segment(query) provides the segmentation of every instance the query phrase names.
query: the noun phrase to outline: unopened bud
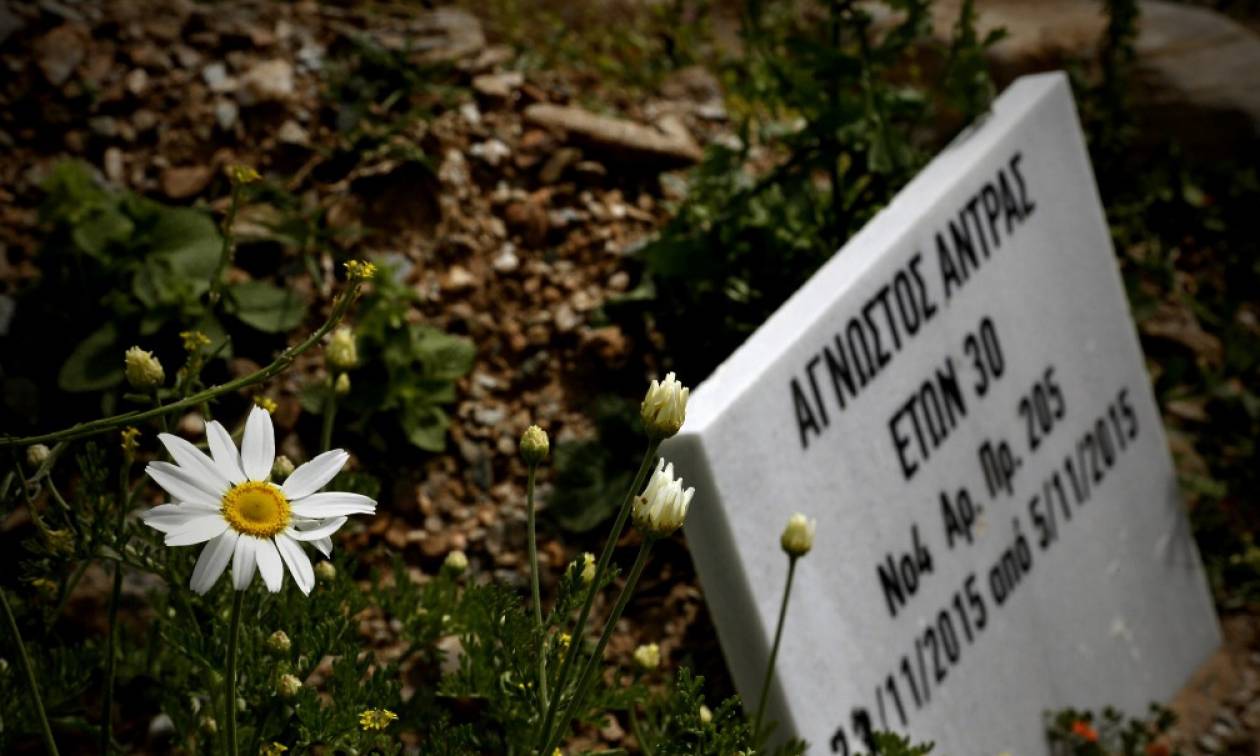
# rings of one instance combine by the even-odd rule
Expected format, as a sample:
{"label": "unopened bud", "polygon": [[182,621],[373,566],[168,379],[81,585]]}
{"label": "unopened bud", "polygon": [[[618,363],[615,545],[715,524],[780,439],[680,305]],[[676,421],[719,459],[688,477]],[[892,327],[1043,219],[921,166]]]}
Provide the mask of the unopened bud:
{"label": "unopened bud", "polygon": [[243,164],[235,164],[228,166],[227,171],[231,183],[235,185],[247,185],[261,180],[261,177],[257,170],[251,166]]}
{"label": "unopened bud", "polygon": [[330,582],[336,578],[336,569],[332,562],[324,560],[320,562],[313,568],[317,579],[324,582]]}
{"label": "unopened bud", "polygon": [[138,445],[137,440],[140,434],[139,428],[133,427],[126,427],[120,434],[121,442],[121,446],[124,456],[129,459],[133,459]]}
{"label": "unopened bud", "polygon": [[344,265],[347,275],[352,280],[366,281],[374,278],[377,269],[376,265],[370,262],[359,260],[349,260]]}
{"label": "unopened bud", "polygon": [[590,552],[583,552],[581,559],[581,578],[584,584],[589,585],[595,579],[596,567],[596,561],[594,555]]}
{"label": "unopened bud", "polygon": [[635,650],[633,654],[634,659],[640,668],[646,671],[650,671],[659,667],[660,663],[660,650],[658,644],[653,643],[638,646]]}
{"label": "unopened bud", "polygon": [[276,630],[267,638],[266,643],[269,650],[278,655],[287,654],[291,648],[291,642],[286,633],[282,630]]}
{"label": "unopened bud", "polygon": [[334,331],[325,350],[325,360],[328,367],[334,371],[345,371],[353,369],[358,365],[357,343],[353,332],[349,327],[340,327]]}
{"label": "unopened bud", "polygon": [[466,554],[461,550],[453,550],[447,554],[442,568],[454,574],[461,574],[468,568],[468,560]]}
{"label": "unopened bud", "polygon": [[274,461],[272,471],[272,477],[282,481],[294,472],[295,466],[291,459],[284,455],[278,455]]}
{"label": "unopened bud", "polygon": [[689,391],[676,378],[674,373],[670,371],[662,382],[652,381],[641,406],[641,419],[648,437],[659,440],[671,437],[678,432],[685,420],[685,412]]}
{"label": "unopened bud", "polygon": [[291,674],[281,675],[276,685],[276,691],[279,696],[286,699],[291,699],[297,696],[302,687],[302,683],[300,679]]}
{"label": "unopened bud", "polygon": [[48,549],[53,553],[65,556],[71,555],[74,551],[75,539],[73,534],[69,531],[65,529],[47,530],[44,535]]}
{"label": "unopened bud", "polygon": [[274,413],[278,406],[276,402],[272,398],[265,396],[257,396],[253,399],[255,404],[270,414]]}
{"label": "unopened bud", "polygon": [[340,373],[337,377],[334,383],[334,391],[337,395],[342,396],[347,395],[351,389],[351,381],[349,375],[346,373]]}
{"label": "unopened bud", "polygon": [[203,716],[199,721],[198,726],[201,732],[206,735],[215,735],[218,731],[217,721],[211,716]]}
{"label": "unopened bud", "polygon": [[803,556],[811,550],[815,533],[816,521],[807,519],[803,514],[797,513],[791,516],[781,536],[781,546],[788,555],[794,558]]}
{"label": "unopened bud", "polygon": [[152,353],[142,349],[135,345],[125,352],[125,373],[128,383],[135,389],[139,391],[150,391],[162,385],[165,380],[164,370],[160,362]]}
{"label": "unopened bud", "polygon": [[538,425],[531,425],[524,432],[519,443],[521,456],[528,465],[535,466],[547,458],[549,450],[549,437]]}
{"label": "unopened bud", "polygon": [[43,444],[35,444],[27,448],[26,453],[26,458],[27,464],[33,467],[37,467],[43,464],[49,457],[51,453],[49,447]]}
{"label": "unopened bud", "polygon": [[708,724],[712,722],[713,716],[712,712],[707,706],[702,704],[699,708],[699,718],[703,724]]}

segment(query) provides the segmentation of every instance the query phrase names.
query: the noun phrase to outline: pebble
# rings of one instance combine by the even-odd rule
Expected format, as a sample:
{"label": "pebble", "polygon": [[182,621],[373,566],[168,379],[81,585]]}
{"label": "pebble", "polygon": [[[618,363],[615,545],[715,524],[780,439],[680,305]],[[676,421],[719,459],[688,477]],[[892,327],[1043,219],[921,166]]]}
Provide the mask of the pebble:
{"label": "pebble", "polygon": [[461,292],[473,288],[477,282],[476,278],[466,269],[458,265],[454,265],[448,271],[443,283],[443,289],[452,292]]}
{"label": "pebble", "polygon": [[206,65],[202,71],[202,78],[212,92],[231,92],[237,87],[237,81],[228,75],[225,63],[218,61]]}
{"label": "pebble", "polygon": [[219,126],[224,131],[229,131],[233,128],[237,121],[239,116],[239,109],[236,103],[230,100],[223,99],[216,101],[214,107],[215,119]]}
{"label": "pebble", "polygon": [[511,155],[511,150],[505,143],[498,139],[492,139],[472,145],[469,150],[469,154],[496,168],[505,158]]}
{"label": "pebble", "polygon": [[293,66],[285,59],[274,59],[256,64],[245,73],[241,80],[241,102],[247,105],[265,102],[283,101],[292,96],[295,90]]}
{"label": "pebble", "polygon": [[484,426],[491,427],[497,427],[504,421],[507,415],[506,409],[500,405],[477,405],[473,411],[473,417],[475,421]]}
{"label": "pebble", "polygon": [[1220,740],[1216,737],[1209,733],[1205,733],[1196,740],[1196,744],[1200,750],[1208,754],[1215,754],[1221,752],[1223,746]]}
{"label": "pebble", "polygon": [[509,242],[502,246],[499,253],[492,262],[494,269],[501,273],[510,273],[518,269],[520,263],[519,259],[515,253],[515,245]]}
{"label": "pebble", "polygon": [[119,148],[111,146],[105,150],[104,157],[104,170],[107,177],[111,182],[118,184],[123,183],[124,175],[123,155]]}

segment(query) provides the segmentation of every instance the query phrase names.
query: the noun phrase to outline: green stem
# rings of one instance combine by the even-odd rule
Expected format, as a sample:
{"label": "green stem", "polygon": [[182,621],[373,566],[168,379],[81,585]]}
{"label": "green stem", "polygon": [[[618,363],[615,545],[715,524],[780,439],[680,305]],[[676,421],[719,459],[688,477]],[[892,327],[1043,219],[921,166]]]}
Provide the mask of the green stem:
{"label": "green stem", "polygon": [[[541,634],[543,630],[543,623],[536,536],[535,493],[536,464],[530,464],[528,468],[527,487],[527,538],[531,577],[532,602],[534,611],[536,630]],[[539,654],[539,690],[542,703],[546,708],[548,699],[546,664],[546,651]]]}
{"label": "green stem", "polygon": [[631,726],[631,730],[638,743],[640,751],[647,756],[654,756],[654,751],[649,744],[642,731],[637,714],[635,705],[631,705],[628,713]]}
{"label": "green stem", "polygon": [[254,373],[226,383],[218,385],[158,407],[125,413],[80,424],[58,431],[35,436],[22,437],[6,436],[0,437],[0,448],[28,446],[32,444],[75,439],[97,434],[126,425],[134,425],[212,400],[223,394],[231,393],[264,381],[283,371],[299,356],[321,340],[344,316],[361,284],[356,280],[337,302],[328,320],[302,342],[280,354],[272,363]]}
{"label": "green stem", "polygon": [[337,408],[337,400],[334,380],[330,377],[327,394],[325,399],[320,446],[321,451],[327,451],[331,449],[332,439]]}
{"label": "green stem", "polygon": [[[617,517],[599,558],[594,576],[578,616],[569,647],[556,682],[555,694],[549,704],[538,738],[540,744],[550,740],[550,731],[557,713],[558,702],[562,695],[581,645],[581,640],[595,597],[598,592],[614,550],[629,516],[634,496],[640,491],[661,441],[653,439],[649,442],[637,473],[625,495]],[[545,753],[546,749],[539,751]]]}
{"label": "green stem", "polygon": [[46,750],[51,756],[57,756],[58,751],[44,707],[32,665],[4,589],[0,589],[0,603],[9,629],[19,653],[19,660],[24,672],[34,706],[41,728]]}
{"label": "green stem", "polygon": [[761,725],[769,694],[769,690],[771,683],[782,636],[790,593],[793,581],[795,565],[798,557],[789,554],[789,566],[773,643],[765,675],[761,689],[759,702],[753,724],[753,735],[756,743],[760,743],[761,737]]}
{"label": "green stem", "polygon": [[603,660],[603,652],[612,635],[617,624],[634,591],[656,538],[652,536],[646,536],[619,596],[612,612],[605,623],[603,631],[594,651],[579,676],[575,695],[570,702],[559,721],[559,725],[542,750],[543,754],[550,753],[558,744],[567,723],[580,714],[587,698],[597,670]]}
{"label": "green stem", "polygon": [[[104,694],[101,715],[100,738],[100,752],[103,756],[109,753],[111,745],[112,715],[117,659],[118,631],[118,612],[123,576],[123,564],[115,563],[112,589],[108,609],[108,631],[104,688]],[[115,536],[115,541],[120,555],[126,547],[127,539],[125,531],[125,520],[130,498],[129,483],[129,475],[132,461],[128,453],[120,470],[119,483],[118,509]]]}
{"label": "green stem", "polygon": [[229,756],[238,756],[237,728],[236,723],[237,705],[236,707],[238,645],[241,610],[245,592],[237,590],[234,595],[230,621],[227,666],[225,706],[226,710],[226,737]]}
{"label": "green stem", "polygon": [[207,311],[206,318],[210,318],[213,309],[220,299],[223,285],[223,276],[233,257],[234,241],[232,230],[239,205],[240,195],[242,191],[242,184],[234,183],[230,197],[229,207],[222,226],[222,242],[218,264],[211,280],[208,301],[210,306]]}

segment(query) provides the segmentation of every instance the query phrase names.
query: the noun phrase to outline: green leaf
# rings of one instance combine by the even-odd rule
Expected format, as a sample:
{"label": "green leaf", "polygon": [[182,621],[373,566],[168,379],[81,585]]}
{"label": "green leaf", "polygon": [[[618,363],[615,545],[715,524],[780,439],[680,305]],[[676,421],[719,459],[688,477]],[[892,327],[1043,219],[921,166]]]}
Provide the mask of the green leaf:
{"label": "green leaf", "polygon": [[122,350],[118,343],[117,327],[112,323],[107,323],[83,340],[73,351],[63,364],[58,377],[58,384],[62,390],[70,392],[84,392],[106,389],[118,384],[122,380],[124,362]]}
{"label": "green leaf", "polygon": [[431,327],[417,326],[414,335],[414,354],[423,364],[426,377],[443,380],[455,380],[465,375],[471,370],[475,356],[475,348],[472,342],[465,338],[451,335]]}
{"label": "green leaf", "polygon": [[412,444],[426,451],[439,452],[445,449],[446,434],[449,418],[441,408],[434,405],[423,405],[413,404],[405,407],[399,421],[406,436]]}
{"label": "green leaf", "polygon": [[294,290],[280,288],[262,281],[249,281],[227,287],[229,312],[248,325],[268,333],[279,333],[293,329],[303,321],[306,315],[307,301]]}

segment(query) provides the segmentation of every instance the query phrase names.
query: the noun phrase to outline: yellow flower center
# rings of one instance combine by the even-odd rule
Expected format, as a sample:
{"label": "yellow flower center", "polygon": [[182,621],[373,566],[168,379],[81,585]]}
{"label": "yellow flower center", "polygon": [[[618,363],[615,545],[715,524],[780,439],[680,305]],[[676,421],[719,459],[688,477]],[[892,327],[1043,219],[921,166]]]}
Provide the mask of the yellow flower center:
{"label": "yellow flower center", "polygon": [[241,533],[261,537],[271,537],[281,532],[288,526],[291,516],[290,504],[279,488],[267,482],[249,481],[233,486],[222,498],[222,513],[232,528]]}

